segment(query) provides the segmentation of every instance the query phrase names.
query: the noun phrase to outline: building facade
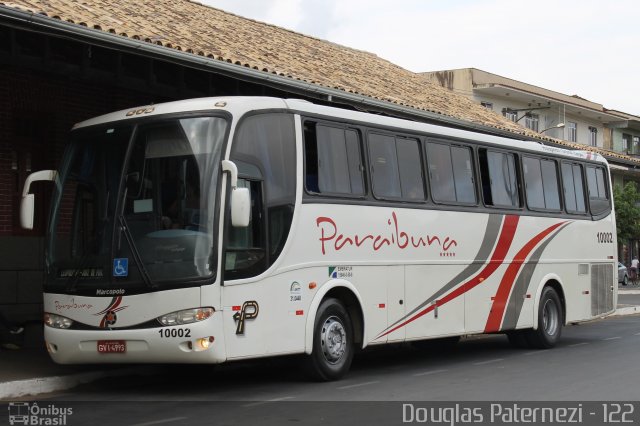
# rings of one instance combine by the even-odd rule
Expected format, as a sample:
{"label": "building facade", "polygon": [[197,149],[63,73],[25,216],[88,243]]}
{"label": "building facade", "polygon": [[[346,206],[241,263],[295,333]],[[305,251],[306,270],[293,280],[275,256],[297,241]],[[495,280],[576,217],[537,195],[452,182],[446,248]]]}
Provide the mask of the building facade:
{"label": "building facade", "polygon": [[567,95],[473,68],[428,72],[421,74],[429,81],[466,96],[475,102],[531,130],[559,139],[584,145],[612,150],[614,146],[611,134],[610,124],[620,122],[623,118],[620,113],[605,109],[602,104],[587,100],[575,95]]}
{"label": "building facade", "polygon": [[640,157],[640,117],[615,110],[607,110],[611,113],[620,117],[618,120],[608,123],[608,126],[611,130],[611,148],[616,152],[624,153],[628,155]]}
{"label": "building facade", "polygon": [[[579,149],[581,144],[586,147],[595,147],[620,157],[609,157],[613,184],[622,186],[628,182],[634,182],[640,190],[640,168],[627,159],[635,157],[640,159],[640,117],[615,110],[607,109],[601,104],[587,100],[575,95],[571,96],[473,68],[426,72],[421,74],[430,82],[466,96],[474,102],[530,130],[573,144]],[[640,255],[640,240],[633,239],[619,247],[619,258],[628,265],[632,257]]]}

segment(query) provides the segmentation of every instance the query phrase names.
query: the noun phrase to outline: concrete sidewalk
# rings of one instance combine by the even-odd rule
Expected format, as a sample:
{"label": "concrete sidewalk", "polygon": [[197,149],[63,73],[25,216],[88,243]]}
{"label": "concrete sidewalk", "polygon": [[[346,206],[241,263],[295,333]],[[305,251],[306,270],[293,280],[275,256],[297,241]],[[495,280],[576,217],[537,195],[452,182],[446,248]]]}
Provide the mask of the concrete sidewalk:
{"label": "concrete sidewalk", "polygon": [[630,284],[626,286],[618,286],[618,303],[616,313],[613,315],[628,315],[640,313],[640,282],[636,282],[636,284]]}
{"label": "concrete sidewalk", "polygon": [[57,365],[53,362],[46,351],[41,349],[27,349],[9,350],[2,348],[0,352],[0,400],[64,390],[106,377],[129,374],[138,370],[131,367],[96,365],[70,366]]}
{"label": "concrete sidewalk", "polygon": [[[0,400],[9,400],[26,396],[70,389],[81,384],[87,383],[104,378],[138,374],[154,374],[157,366],[105,365],[58,365],[53,362],[44,348],[41,324],[32,324],[27,328],[24,345],[21,349],[14,350],[0,349]],[[631,315],[640,313],[640,285],[619,287],[619,300],[617,312],[613,315]],[[625,303],[627,299],[633,303]]]}
{"label": "concrete sidewalk", "polygon": [[[26,324],[23,338],[15,341],[10,345],[3,345],[0,349],[0,401],[20,397],[64,390],[72,388],[81,384],[88,383],[102,378],[144,373],[152,370],[154,366],[109,365],[58,365],[51,360],[44,346],[43,339],[42,324]],[[7,346],[14,346],[18,349],[7,349]]]}

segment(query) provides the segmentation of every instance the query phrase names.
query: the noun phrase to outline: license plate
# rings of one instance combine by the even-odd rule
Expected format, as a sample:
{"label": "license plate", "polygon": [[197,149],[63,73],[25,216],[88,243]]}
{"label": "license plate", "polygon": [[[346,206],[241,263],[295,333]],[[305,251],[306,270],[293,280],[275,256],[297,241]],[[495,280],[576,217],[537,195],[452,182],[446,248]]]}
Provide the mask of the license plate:
{"label": "license plate", "polygon": [[102,340],[97,342],[97,349],[98,353],[126,353],[126,341],[122,340]]}

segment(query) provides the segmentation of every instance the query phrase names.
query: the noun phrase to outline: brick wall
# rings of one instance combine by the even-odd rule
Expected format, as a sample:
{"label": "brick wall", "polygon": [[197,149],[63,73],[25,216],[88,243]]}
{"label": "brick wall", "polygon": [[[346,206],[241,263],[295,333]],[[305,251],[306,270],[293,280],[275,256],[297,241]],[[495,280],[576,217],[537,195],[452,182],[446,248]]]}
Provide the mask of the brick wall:
{"label": "brick wall", "polygon": [[49,206],[51,188],[50,183],[38,183],[32,187],[37,196],[35,231],[24,231],[19,226],[19,201],[24,180],[30,171],[58,168],[66,143],[69,131],[74,123],[105,113],[149,103],[154,98],[150,94],[128,90],[115,85],[89,79],[80,80],[54,75],[46,72],[0,64],[0,309],[16,322],[41,318],[43,238]]}
{"label": "brick wall", "polygon": [[[80,81],[53,76],[47,73],[2,66],[0,70],[0,236],[24,235],[17,225],[17,209],[15,196],[21,190],[24,179],[28,173],[25,162],[30,153],[32,171],[57,168],[61,158],[70,128],[74,123],[101,114],[146,103],[149,101],[149,95],[98,83],[90,80]],[[12,162],[19,162],[19,170],[12,170]],[[42,235],[43,230],[39,229],[36,235]]]}

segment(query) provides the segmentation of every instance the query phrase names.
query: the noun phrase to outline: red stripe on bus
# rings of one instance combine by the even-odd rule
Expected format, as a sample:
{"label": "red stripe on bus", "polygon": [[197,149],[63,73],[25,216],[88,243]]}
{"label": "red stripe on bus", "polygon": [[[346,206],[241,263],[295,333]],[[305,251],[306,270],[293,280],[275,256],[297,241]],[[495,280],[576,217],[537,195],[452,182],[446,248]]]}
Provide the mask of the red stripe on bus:
{"label": "red stripe on bus", "polygon": [[103,310],[95,314],[96,316],[104,314],[111,310],[115,309],[118,305],[119,306],[123,299],[122,296],[115,296],[112,300],[109,306]]}
{"label": "red stripe on bus", "polygon": [[[490,260],[483,270],[473,278],[439,300],[438,306],[442,306],[452,300],[472,289],[491,276],[503,262],[510,247],[516,231],[519,219],[519,216],[505,216],[503,225],[500,236]],[[405,321],[378,336],[377,338],[383,337],[399,329],[432,311],[436,305],[430,305]]]}
{"label": "red stripe on bus", "polygon": [[118,296],[115,302],[111,308],[108,310],[113,310],[119,306],[121,304],[122,300],[122,296]]}
{"label": "red stripe on bus", "polygon": [[553,231],[566,222],[560,222],[542,231],[525,244],[515,256],[512,262],[508,267],[501,281],[489,314],[484,332],[495,332],[499,331],[503,316],[506,309],[507,301],[513,287],[516,277],[525,261],[527,257],[540,242]]}

